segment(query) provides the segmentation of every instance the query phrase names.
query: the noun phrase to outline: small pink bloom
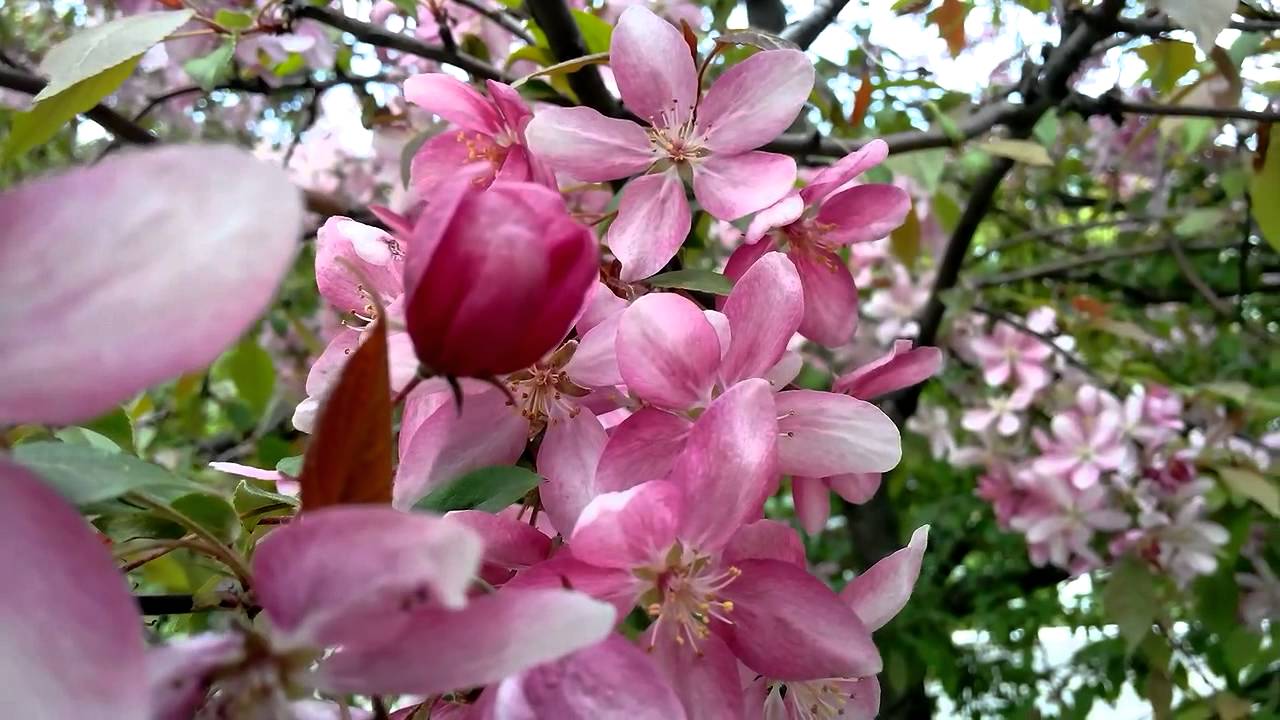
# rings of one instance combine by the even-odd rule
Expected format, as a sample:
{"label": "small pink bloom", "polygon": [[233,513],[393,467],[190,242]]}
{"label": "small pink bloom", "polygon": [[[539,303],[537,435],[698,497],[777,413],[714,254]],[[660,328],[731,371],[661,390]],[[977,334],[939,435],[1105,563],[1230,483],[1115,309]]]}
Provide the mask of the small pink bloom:
{"label": "small pink bloom", "polygon": [[645,125],[606,117],[587,107],[540,110],[527,127],[528,142],[535,155],[556,169],[580,180],[598,182],[647,173],[624,187],[618,213],[606,241],[623,266],[622,278],[630,282],[654,274],[673,257],[688,233],[691,217],[680,174],[691,173],[694,194],[702,207],[719,220],[734,220],[771,205],[790,190],[796,178],[796,165],[790,157],[753,150],[775,138],[794,120],[812,90],[814,71],[803,53],[791,49],[759,52],[725,71],[705,94],[700,93],[698,72],[680,31],[642,6],[632,6],[623,12],[612,35],[611,68],[626,107],[644,120]]}
{"label": "small pink bloom", "polygon": [[1083,386],[1077,391],[1077,406],[1054,416],[1051,422],[1052,438],[1043,440],[1040,457],[1036,459],[1034,465],[1036,472],[1043,475],[1068,477],[1079,489],[1097,484],[1103,473],[1126,470],[1133,464],[1132,449],[1124,439],[1122,409],[1118,400],[1113,396],[1090,386]]}
{"label": "small pink bloom", "polygon": [[1106,486],[1094,485],[1081,489],[1071,484],[1063,477],[1032,477],[1028,484],[1029,497],[1010,521],[1012,527],[1025,533],[1027,542],[1032,548],[1032,559],[1039,565],[1049,562],[1059,567],[1075,572],[1100,565],[1101,559],[1090,546],[1096,532],[1117,533],[1130,526],[1131,520],[1129,513],[1114,509],[1114,499]]}
{"label": "small pink bloom", "polygon": [[988,335],[974,338],[971,342],[971,348],[981,364],[985,380],[989,385],[1000,386],[1012,380],[1020,387],[1034,392],[1050,384],[1051,374],[1047,364],[1053,352],[1045,341],[1014,328],[1006,323],[997,323],[993,331]]}
{"label": "small pink bloom", "polygon": [[898,338],[915,336],[919,330],[915,318],[927,301],[929,293],[928,284],[924,279],[913,279],[909,271],[902,264],[894,263],[891,267],[892,274],[891,283],[888,287],[873,291],[869,300],[862,308],[862,313],[876,321],[874,336],[881,345],[888,345]]}
{"label": "small pink bloom", "polygon": [[839,377],[831,390],[865,400],[872,400],[882,395],[926,381],[940,370],[943,355],[937,347],[921,347],[913,349],[911,341],[899,340],[894,342],[892,350],[889,354]]}
{"label": "small pink bloom", "polygon": [[975,408],[967,410],[962,414],[961,426],[973,433],[983,434],[993,430],[1003,436],[1011,436],[1017,433],[1022,426],[1022,417],[1018,414],[1029,407],[1032,397],[1030,392],[1020,388],[1009,395],[999,395],[988,398],[987,408]]}
{"label": "small pink bloom", "polygon": [[483,377],[516,371],[533,365],[562,342],[593,288],[598,269],[596,242],[589,229],[570,218],[558,193],[541,185],[499,181],[483,192],[465,177],[440,190],[419,219],[410,246],[406,271],[406,324],[420,360],[436,374]]}

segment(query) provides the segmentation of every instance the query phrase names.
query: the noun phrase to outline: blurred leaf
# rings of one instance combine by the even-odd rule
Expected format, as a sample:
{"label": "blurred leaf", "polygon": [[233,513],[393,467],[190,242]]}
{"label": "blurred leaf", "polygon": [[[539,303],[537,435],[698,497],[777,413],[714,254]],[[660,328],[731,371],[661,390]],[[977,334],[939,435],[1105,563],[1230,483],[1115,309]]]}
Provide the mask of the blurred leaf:
{"label": "blurred leaf", "polygon": [[112,453],[121,453],[121,447],[111,439],[101,433],[81,427],[66,427],[53,432],[56,437],[64,442],[83,445]]}
{"label": "blurred leaf", "polygon": [[178,477],[166,469],[129,455],[117,452],[113,453],[85,445],[55,442],[26,443],[13,449],[15,459],[38,473],[71,502],[82,505],[116,498],[132,490],[147,488],[184,488],[198,491],[198,486],[188,480]]}
{"label": "blurred leaf", "polygon": [[115,91],[132,72],[137,63],[136,57],[86,79],[49,98],[38,102],[28,110],[15,115],[9,130],[9,137],[4,146],[4,158],[11,159],[18,157],[31,148],[43,144],[53,137],[64,124],[76,115],[89,110],[105,97]]}
{"label": "blurred leaf", "polygon": [[257,483],[265,481],[253,481],[246,479],[239,483],[233,495],[232,504],[238,514],[247,515],[268,507],[277,506],[290,506],[295,507],[299,504],[297,498],[281,494],[262,487]]}
{"label": "blurred leaf", "polygon": [[133,420],[130,412],[126,412],[124,407],[117,408],[101,416],[85,425],[86,428],[101,434],[109,439],[117,446],[131,453],[135,452],[133,433]]}
{"label": "blurred leaf", "polygon": [[901,263],[909,268],[913,268],[919,256],[921,248],[921,226],[914,203],[914,201],[902,225],[893,230],[890,235],[890,252]]}
{"label": "blurred leaf", "polygon": [[241,531],[240,519],[234,507],[224,498],[206,493],[191,493],[174,499],[171,504],[174,509],[182,513],[223,542],[228,543],[236,539]]}
{"label": "blurred leaf", "polygon": [[966,18],[971,8],[969,4],[960,0],[942,0],[941,4],[926,16],[928,21],[938,27],[939,34],[946,42],[952,57],[956,57],[964,50],[967,41],[964,26]]}
{"label": "blurred leaf", "polygon": [[254,16],[248,12],[231,10],[226,8],[222,8],[217,10],[213,18],[215,23],[228,30],[235,31],[240,31],[247,30],[253,27],[255,23]]}
{"label": "blurred leaf", "polygon": [[1237,0],[1156,0],[1157,7],[1167,13],[1171,20],[1192,32],[1196,37],[1199,45],[1207,53],[1214,47],[1217,36],[1229,25],[1232,14],[1236,7]]}
{"label": "blurred leaf", "polygon": [[303,456],[300,455],[283,458],[275,464],[275,469],[285,475],[297,478],[301,473],[303,465]]}
{"label": "blurred leaf", "polygon": [[249,408],[256,417],[260,417],[265,412],[274,392],[276,376],[274,364],[271,356],[252,338],[246,337],[217,359],[209,372],[215,380],[228,380],[234,385],[237,395]]}
{"label": "blurred leaf", "polygon": [[576,23],[588,54],[607,54],[610,48],[613,26],[596,15],[580,10],[574,9],[572,14]]}
{"label": "blurred leaf", "polygon": [[391,0],[392,3],[404,16],[417,19],[417,9],[419,4],[419,0]]}
{"label": "blurred leaf", "polygon": [[929,195],[937,192],[940,180],[949,158],[948,150],[939,148],[890,156],[884,164],[896,174],[904,174],[919,182],[924,192]]}
{"label": "blurred leaf", "polygon": [[1280,197],[1280,139],[1271,139],[1269,124],[1260,129],[1259,153],[1249,185],[1252,198],[1252,213],[1261,233],[1274,250],[1280,253],[1280,203],[1275,200]]}
{"label": "blurred leaf", "polygon": [[799,48],[795,43],[782,37],[758,30],[736,30],[718,35],[715,40],[718,45],[743,45],[757,48],[763,50],[790,49],[798,50]]}
{"label": "blurred leaf", "polygon": [[442,513],[455,510],[475,509],[490,512],[498,512],[518,501],[540,483],[541,477],[528,469],[516,466],[494,466],[475,470],[432,492],[414,505],[416,509]]}
{"label": "blurred leaf", "polygon": [[393,473],[392,414],[385,315],[385,311],[380,311],[374,325],[364,333],[364,340],[347,361],[337,381],[319,411],[318,417],[299,477],[303,510],[311,510],[337,504],[360,503],[390,503]]}
{"label": "blurred leaf", "polygon": [[515,80],[511,86],[516,89],[535,78],[545,76],[558,76],[571,73],[583,67],[595,64],[600,64],[609,62],[609,55],[607,51],[583,56],[548,66]]}
{"label": "blurred leaf", "polygon": [[1242,720],[1251,716],[1253,708],[1252,703],[1229,692],[1224,691],[1213,697],[1213,704],[1220,720]]}
{"label": "blurred leaf", "polygon": [[849,118],[849,125],[857,127],[862,125],[866,117],[871,104],[872,94],[874,88],[869,69],[864,69],[862,73],[859,86],[854,98],[854,106]]}
{"label": "blurred leaf", "polygon": [[1224,211],[1220,208],[1197,208],[1189,211],[1178,221],[1174,228],[1174,233],[1187,238],[1197,238],[1211,231],[1220,230],[1224,219]]}
{"label": "blurred leaf", "polygon": [[727,295],[732,291],[733,283],[729,278],[719,273],[708,270],[696,269],[682,269],[659,274],[652,277],[648,280],[649,284],[654,287],[683,289],[687,290],[705,292],[718,295]]}
{"label": "blurred leaf", "polygon": [[1008,158],[1024,164],[1043,167],[1049,167],[1053,166],[1053,161],[1044,147],[1034,141],[1010,139],[992,139],[981,143],[976,147],[988,153]]}
{"label": "blurred leaf", "polygon": [[[225,82],[231,77],[232,67],[231,63],[235,49],[235,41],[228,37],[218,47],[208,54],[201,57],[190,59],[183,64],[183,68],[195,83],[205,90],[210,90]],[[276,70],[276,74],[283,75],[287,73]]]}
{"label": "blurred leaf", "polygon": [[1124,639],[1127,651],[1132,652],[1151,630],[1159,606],[1152,594],[1154,579],[1145,565],[1131,557],[1127,557],[1114,567],[1102,593],[1103,609],[1108,619],[1117,625],[1120,636]]}
{"label": "blurred leaf", "polygon": [[1280,518],[1280,489],[1275,482],[1252,470],[1233,467],[1221,467],[1216,469],[1220,479],[1232,492],[1250,499],[1262,507],[1274,517]]}
{"label": "blurred leaf", "polygon": [[1181,41],[1157,41],[1134,50],[1149,68],[1144,77],[1150,79],[1153,87],[1162,94],[1172,91],[1179,80],[1196,67],[1196,51],[1192,44]]}
{"label": "blurred leaf", "polygon": [[51,48],[46,52],[39,66],[39,73],[49,79],[47,85],[33,100],[39,102],[64,92],[84,81],[118,69],[141,55],[185,24],[196,13],[189,9],[171,12],[153,12],[127,16],[79,31]]}

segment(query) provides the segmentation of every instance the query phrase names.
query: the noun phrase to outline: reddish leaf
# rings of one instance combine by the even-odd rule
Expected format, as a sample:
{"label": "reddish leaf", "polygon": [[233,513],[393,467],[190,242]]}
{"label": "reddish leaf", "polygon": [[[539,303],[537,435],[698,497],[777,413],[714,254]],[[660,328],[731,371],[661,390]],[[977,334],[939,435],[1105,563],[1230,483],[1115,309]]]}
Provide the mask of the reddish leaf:
{"label": "reddish leaf", "polygon": [[873,87],[869,69],[864,69],[862,73],[859,87],[855,95],[855,100],[853,109],[849,119],[849,124],[854,127],[860,126],[863,122],[869,109]]}
{"label": "reddish leaf", "polygon": [[393,476],[392,457],[392,409],[385,323],[381,314],[345,365],[338,380],[321,409],[299,479],[303,511],[331,505],[355,503],[390,503]]}
{"label": "reddish leaf", "polygon": [[1078,311],[1095,319],[1102,318],[1109,316],[1111,312],[1111,307],[1107,304],[1101,301],[1086,295],[1080,295],[1073,298],[1071,302],[1074,308]]}
{"label": "reddish leaf", "polygon": [[966,45],[964,22],[970,8],[969,4],[960,0],[942,0],[942,4],[927,15],[927,20],[938,26],[940,36],[946,40],[950,52],[953,57],[957,57]]}
{"label": "reddish leaf", "polygon": [[696,33],[691,27],[686,20],[681,19],[681,32],[685,41],[688,46],[695,65],[698,63],[698,53],[697,46],[698,42]]}

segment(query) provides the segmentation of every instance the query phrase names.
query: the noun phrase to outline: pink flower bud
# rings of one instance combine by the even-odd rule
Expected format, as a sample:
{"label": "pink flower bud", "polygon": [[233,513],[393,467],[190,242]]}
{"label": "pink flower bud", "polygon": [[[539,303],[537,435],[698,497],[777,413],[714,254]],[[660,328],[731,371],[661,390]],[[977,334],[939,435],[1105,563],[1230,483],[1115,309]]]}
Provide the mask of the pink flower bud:
{"label": "pink flower bud", "polygon": [[440,189],[430,200],[416,224],[407,253],[406,281],[407,291],[406,324],[420,361],[433,372],[456,376],[486,377],[530,367],[565,338],[598,275],[598,246],[590,230],[570,217],[558,192],[533,183],[499,181],[483,191],[468,176]]}

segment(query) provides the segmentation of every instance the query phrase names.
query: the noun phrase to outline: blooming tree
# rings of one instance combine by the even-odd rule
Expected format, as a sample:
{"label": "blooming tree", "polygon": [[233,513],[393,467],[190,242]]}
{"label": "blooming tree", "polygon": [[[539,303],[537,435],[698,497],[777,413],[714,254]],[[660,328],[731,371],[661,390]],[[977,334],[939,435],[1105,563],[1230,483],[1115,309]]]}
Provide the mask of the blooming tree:
{"label": "blooming tree", "polygon": [[[120,0],[0,6],[13,46],[1,55],[0,432],[0,715],[27,718],[752,718],[921,717],[944,706],[970,716],[1084,717],[1134,687],[1157,717],[1241,717],[1280,712],[1278,533],[1280,152],[1270,140],[1280,11],[1269,2],[958,0],[817,3],[806,13],[777,0],[715,2]],[[1069,664],[1048,662],[1048,637],[1063,626],[1085,629]]]}

